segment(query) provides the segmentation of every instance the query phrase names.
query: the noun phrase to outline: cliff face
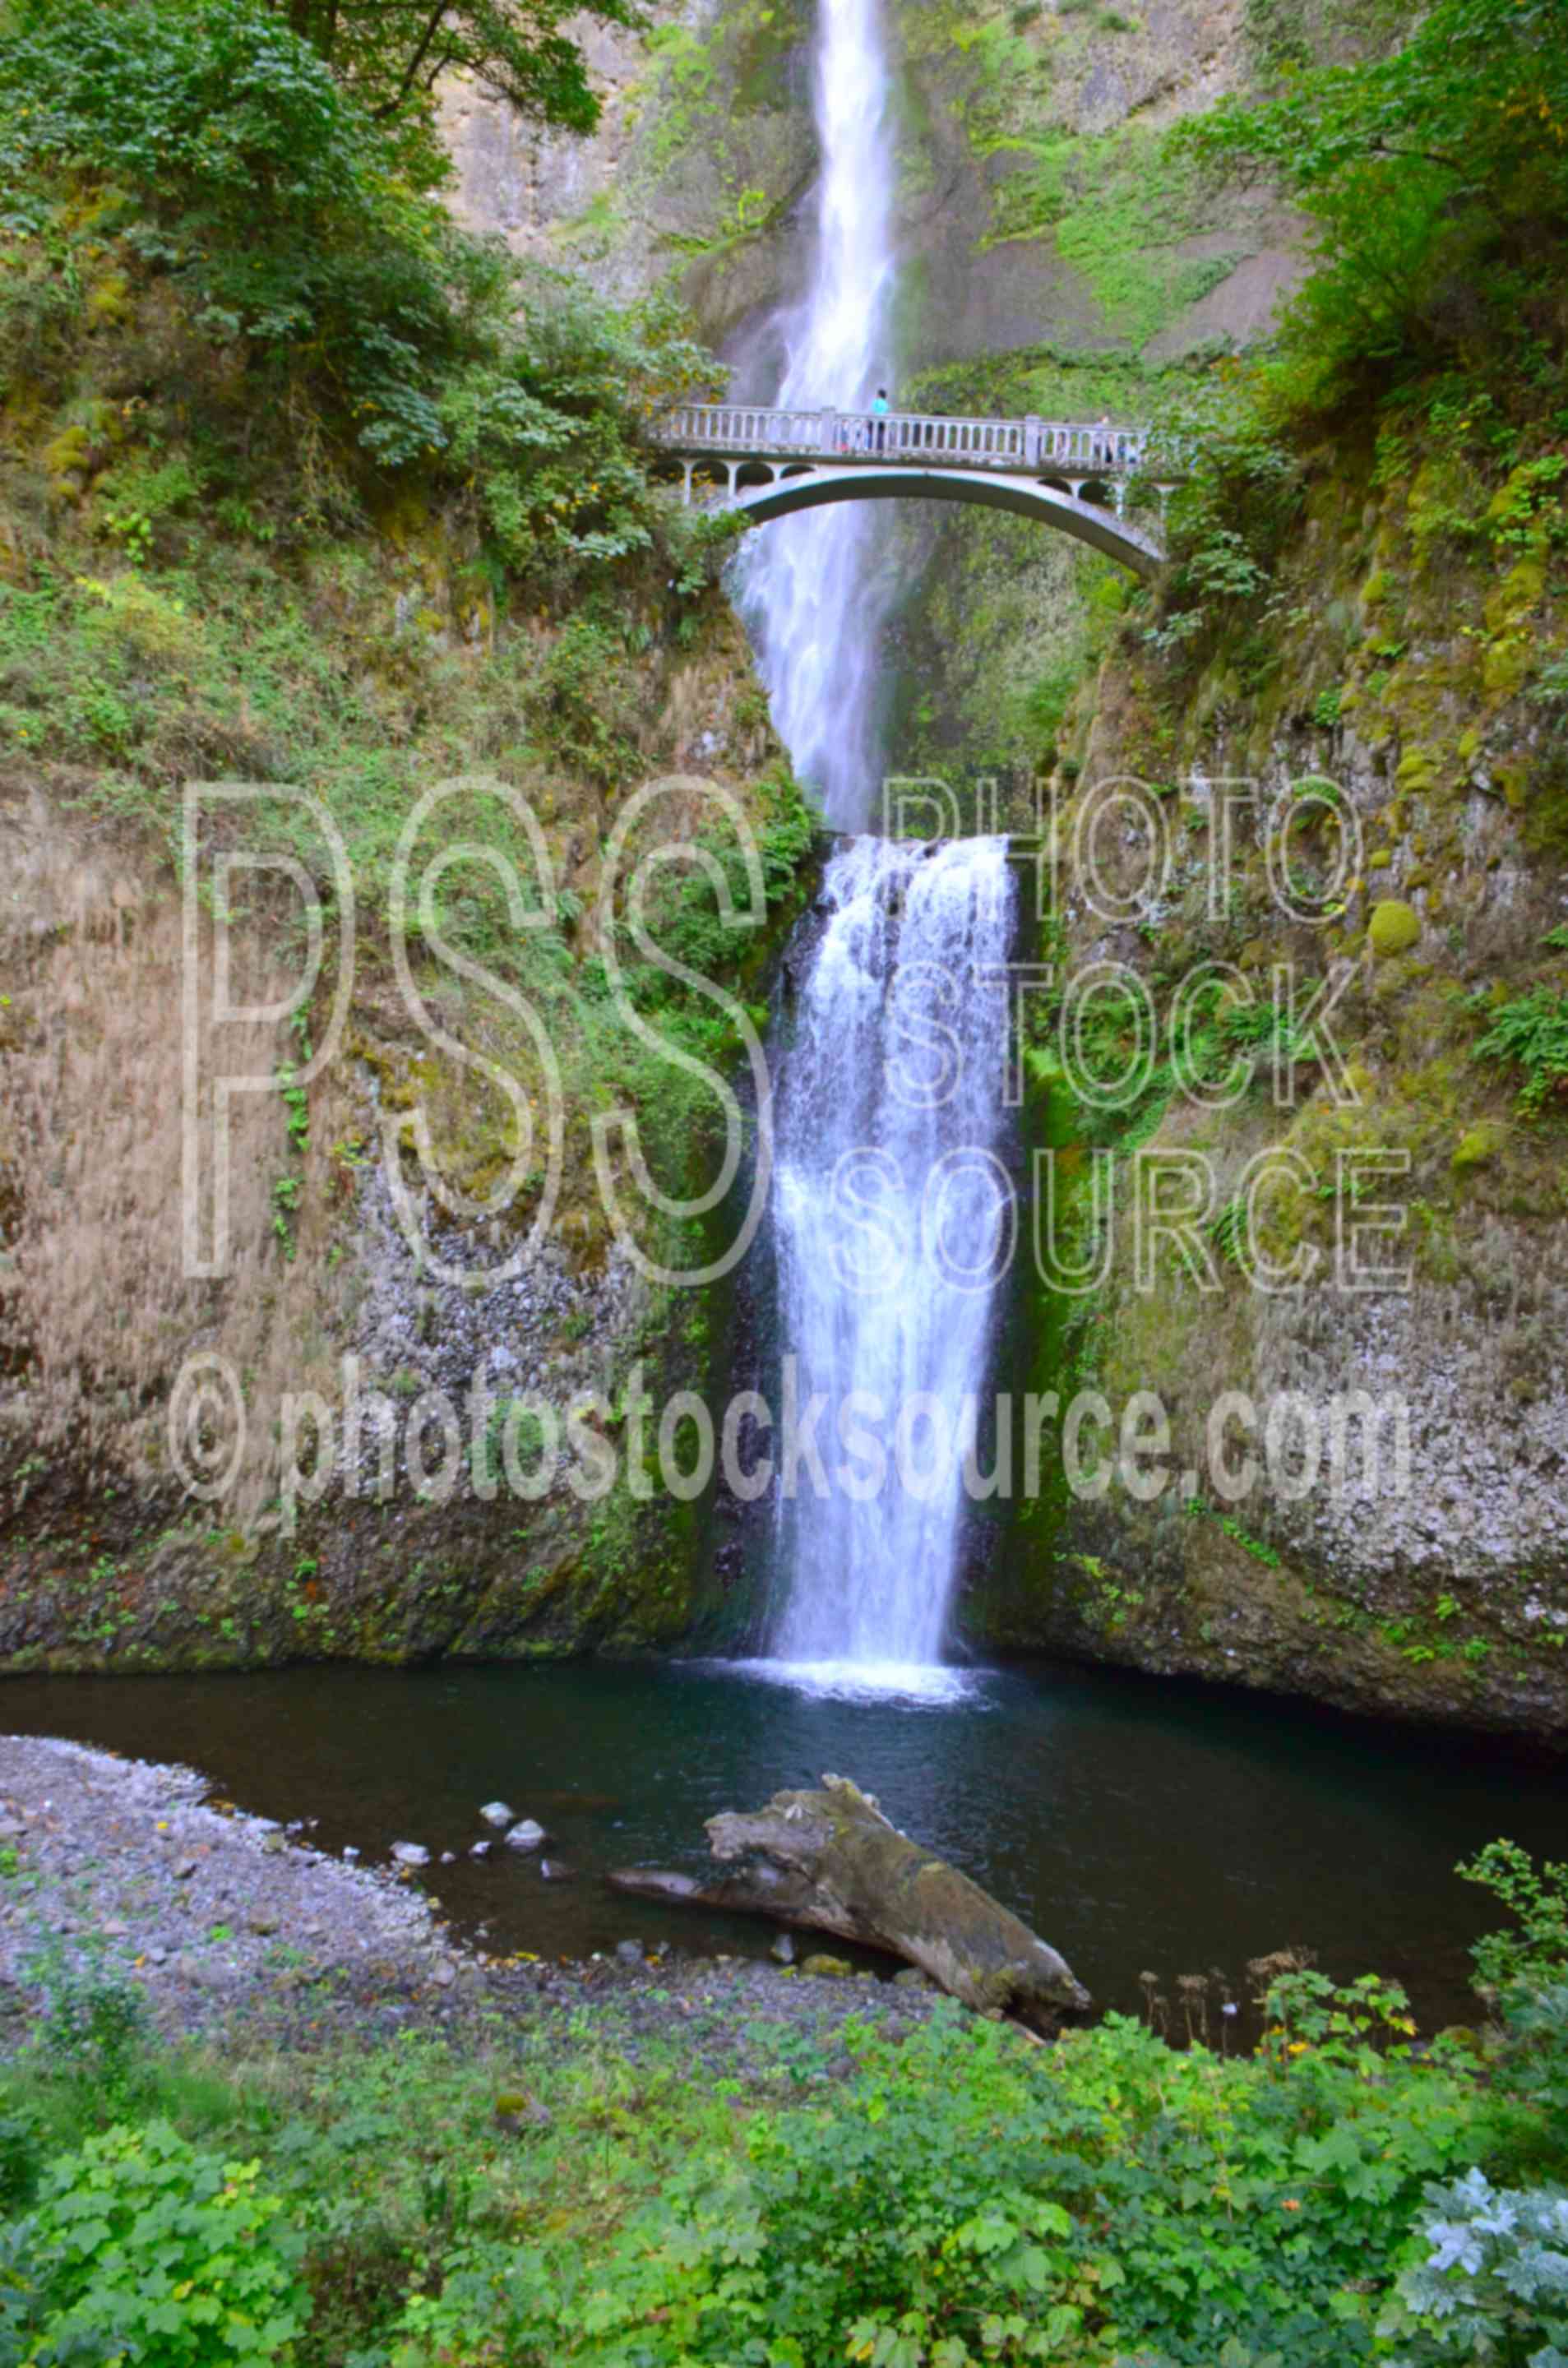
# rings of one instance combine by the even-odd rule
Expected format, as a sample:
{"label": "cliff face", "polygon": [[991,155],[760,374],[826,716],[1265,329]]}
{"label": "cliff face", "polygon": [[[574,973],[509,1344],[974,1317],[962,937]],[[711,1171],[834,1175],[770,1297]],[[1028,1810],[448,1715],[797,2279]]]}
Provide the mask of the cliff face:
{"label": "cliff face", "polygon": [[[891,0],[886,17],[898,86],[903,297],[898,362],[906,373],[1034,348],[1138,356],[1152,368],[1211,340],[1244,340],[1261,328],[1295,270],[1293,221],[1264,195],[1221,198],[1158,160],[1156,136],[1171,121],[1246,82],[1255,63],[1241,0],[1168,0],[1131,18],[1094,7],[930,5],[930,0]],[[525,133],[501,107],[469,87],[452,87],[445,108],[460,217],[625,296],[673,273],[707,338],[743,365],[742,393],[765,359],[765,318],[799,289],[811,225],[805,204],[815,169],[810,84],[811,8],[801,0],[692,0],[684,7],[656,6],[649,41],[597,31],[587,41],[604,111],[598,133],[583,142]]]}
{"label": "cliff face", "polygon": [[[442,1650],[525,1653],[671,1640],[720,1599],[699,1511],[646,1480],[624,1402],[638,1364],[655,1400],[684,1383],[722,1397],[723,1287],[673,1292],[653,1270],[705,1264],[705,1224],[663,1204],[701,1195],[724,1149],[724,1085],[743,1056],[738,1024],[810,883],[813,828],[779,759],[744,639],[699,548],[630,561],[608,586],[544,560],[522,580],[486,553],[466,489],[429,470],[356,479],[318,423],[249,417],[240,372],[85,200],[73,256],[82,288],[51,347],[8,354],[0,383],[0,1667],[136,1668],[237,1663],[309,1652],[398,1658]],[[633,1116],[653,1183],[641,1188],[624,1134],[595,1128]],[[627,882],[650,862],[642,934],[627,920]],[[721,1007],[686,983],[699,971],[741,999]],[[628,1222],[611,1226],[600,1173],[616,1183]],[[535,1223],[546,1226],[538,1260],[517,1263]]]}
{"label": "cliff face", "polygon": [[[504,960],[472,981],[415,939],[407,991],[396,981],[384,922],[362,910],[349,988],[330,1049],[274,1016],[217,1028],[210,878],[189,902],[161,833],[105,813],[97,780],[62,765],[10,763],[0,777],[0,842],[11,887],[0,942],[0,1666],[124,1668],[245,1665],[307,1653],[398,1660],[439,1652],[524,1655],[668,1643],[722,1609],[725,1580],[707,1549],[705,1513],[667,1494],[624,1411],[635,1373],[657,1407],[681,1387],[722,1403],[726,1291],[665,1289],[642,1263],[701,1264],[701,1229],[656,1222],[618,1236],[606,1217],[587,1121],[607,1106],[637,1110],[662,1189],[699,1193],[722,1150],[722,1111],[653,1048],[635,1044],[597,983],[593,905],[598,827],[580,793],[546,834],[569,919],[533,941],[542,964],[522,990],[543,1016],[563,1100],[559,1198],[540,1257],[511,1271],[538,1186],[491,1222],[445,1212],[490,1198],[516,1153],[508,1102],[479,1074],[486,1062],[527,1084],[543,1128],[538,1064]],[[708,802],[722,794],[767,847],[778,794],[760,776],[744,644],[722,616],[699,647],[645,656],[639,673],[648,776],[675,785],[657,819],[662,845],[723,849]],[[245,871],[245,845],[219,809],[204,823],[203,866],[232,847],[250,884],[222,935],[235,999],[285,1012],[303,968],[299,903]],[[734,994],[754,995],[792,918],[810,831],[793,826],[773,875],[771,916],[709,965]],[[207,1253],[218,1168],[227,1188],[227,1242],[212,1274],[191,1274],[185,1225],[193,1197]],[[286,1078],[295,1067],[309,1083],[235,1095],[219,1121],[214,1075]],[[329,971],[309,1023],[321,1035],[342,970]],[[488,821],[483,773],[467,809],[477,838]],[[739,1047],[716,1033],[710,1054],[722,1077]],[[409,1130],[418,1111],[432,1132],[423,1158]]]}
{"label": "cliff face", "polygon": [[[1025,1323],[1062,1393],[1098,1389],[1118,1419],[1135,1391],[1157,1393],[1170,1417],[1173,1486],[1146,1504],[1116,1482],[1097,1502],[1062,1495],[1038,1522],[1022,1524],[971,1609],[990,1638],[1301,1692],[1358,1707],[1561,1733],[1568,1713],[1568,1201],[1559,1094],[1531,1095],[1527,1067],[1486,1047],[1497,1014],[1568,986],[1568,748],[1560,703],[1527,684],[1568,632],[1561,552],[1544,519],[1528,550],[1505,529],[1511,498],[1464,486],[1452,462],[1406,450],[1397,469],[1350,436],[1315,457],[1302,519],[1262,615],[1230,623],[1196,670],[1127,632],[1071,716],[1058,790],[1057,844],[1083,846],[1103,782],[1151,781],[1174,860],[1152,892],[1143,827],[1125,810],[1096,836],[1100,884],[1092,892],[1068,858],[1046,950],[1065,970],[1123,963],[1146,985],[1162,1052],[1146,1090],[1115,1116],[1089,1109],[1047,1057],[1043,1133],[1073,1163],[1096,1148],[1113,1161],[1122,1198],[1100,1287],[1069,1302],[1034,1283]],[[1255,1080],[1225,1107],[1206,1106],[1165,1058],[1178,998],[1209,965],[1214,997],[1189,1016],[1273,1003],[1275,965],[1293,965],[1299,1008],[1332,986],[1325,1036],[1297,1046],[1279,1098],[1272,1077],[1273,1012],[1218,1021],[1228,1051],[1263,1048]],[[1140,1271],[1130,1215],[1136,1156],[1206,1162],[1187,1243],[1162,1238]],[[1210,1411],[1233,1390],[1259,1408],[1249,1435],[1227,1434],[1229,1469],[1256,1455],[1269,1403],[1282,1400],[1283,1481],[1230,1501],[1210,1480]],[[1343,1490],[1327,1485],[1336,1418],[1358,1393],[1382,1410],[1380,1478],[1366,1488],[1355,1417]],[[1233,859],[1216,910],[1214,816],[1227,784],[1256,786],[1256,802],[1233,808]],[[1242,1225],[1249,1164],[1272,1152],[1276,1175],[1259,1192],[1252,1247]],[[1341,873],[1344,882],[1314,923],[1282,909],[1282,880],[1309,900]],[[1308,1428],[1325,1455],[1315,1484],[1297,1488]],[[1127,924],[1107,924],[1107,894],[1131,894]],[[1081,1200],[1076,1251],[1102,1241]],[[1408,1278],[1357,1284],[1360,1259]],[[1408,1472],[1395,1483],[1396,1432],[1408,1425]],[[1179,1177],[1165,1205],[1189,1205]]]}

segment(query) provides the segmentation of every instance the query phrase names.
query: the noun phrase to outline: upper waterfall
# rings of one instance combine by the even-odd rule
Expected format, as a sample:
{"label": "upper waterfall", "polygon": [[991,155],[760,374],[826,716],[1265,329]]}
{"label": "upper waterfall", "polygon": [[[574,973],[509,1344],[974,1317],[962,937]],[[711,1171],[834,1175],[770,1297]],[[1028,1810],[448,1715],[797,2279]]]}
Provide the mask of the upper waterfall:
{"label": "upper waterfall", "polygon": [[[879,0],[820,0],[812,97],[821,158],[810,281],[804,301],[781,322],[787,364],[776,398],[784,405],[866,407],[886,378],[895,273],[891,95]],[[884,607],[873,580],[880,522],[858,506],[784,520],[745,552],[739,564],[740,606],[755,632],[777,728],[801,779],[820,795],[828,822],[846,830],[861,829],[873,820],[880,773],[876,701],[877,647]]]}

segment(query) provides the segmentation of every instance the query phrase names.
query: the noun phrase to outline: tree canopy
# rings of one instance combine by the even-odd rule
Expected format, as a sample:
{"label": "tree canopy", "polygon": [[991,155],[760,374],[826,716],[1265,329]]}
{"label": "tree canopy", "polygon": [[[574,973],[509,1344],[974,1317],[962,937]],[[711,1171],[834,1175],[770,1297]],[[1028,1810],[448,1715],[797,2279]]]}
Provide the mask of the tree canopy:
{"label": "tree canopy", "polygon": [[606,23],[634,27],[642,18],[633,0],[270,0],[271,6],[351,85],[369,114],[382,121],[423,109],[442,75],[462,70],[533,120],[579,131],[592,131],[599,113],[578,42],[562,28],[572,17],[587,15]]}

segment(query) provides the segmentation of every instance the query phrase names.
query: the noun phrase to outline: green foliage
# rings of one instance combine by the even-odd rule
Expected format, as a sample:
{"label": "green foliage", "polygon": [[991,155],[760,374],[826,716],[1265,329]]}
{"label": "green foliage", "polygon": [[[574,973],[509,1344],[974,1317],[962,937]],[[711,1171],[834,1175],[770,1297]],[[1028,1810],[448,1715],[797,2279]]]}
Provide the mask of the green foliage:
{"label": "green foliage", "polygon": [[163,2121],[141,2130],[117,2125],[50,2165],[23,2232],[23,2275],[30,2287],[27,2360],[45,2368],[73,2361],[133,2359],[147,2368],[218,2368],[218,2363],[283,2362],[306,2322],[306,2300],[295,2269],[302,2249],[298,2235],[276,2225],[283,2205],[258,2189],[258,2166],[197,2151]]}
{"label": "green foliage", "polygon": [[1391,2279],[1424,2182],[1465,2161],[1474,2116],[1463,2081],[1435,2066],[1414,2075],[1364,2036],[1398,2004],[1370,1984],[1345,2007],[1328,1991],[1323,2044],[1294,2040],[1273,2065],[1221,2063],[1199,2047],[1181,2056],[1122,2018],[1036,2055],[1009,2032],[944,2010],[898,2049],[862,2036],[855,2079],[819,2104],[755,2117],[743,2155],[693,2158],[585,2267],[567,2246],[471,2237],[450,2257],[439,2295],[415,2295],[403,2314],[409,2363],[480,2356],[487,2340],[513,2362],[792,2362],[849,2359],[940,2368],[1036,2360],[1216,2362],[1269,2350],[1327,2368],[1372,2356],[1371,2297]]}
{"label": "green foliage", "polygon": [[1540,1115],[1550,1099],[1560,1100],[1568,1096],[1568,993],[1541,985],[1491,1009],[1492,1026],[1472,1048],[1475,1058],[1515,1064],[1525,1072],[1525,1083],[1517,1100],[1521,1114],[1531,1117]]}
{"label": "green foliage", "polygon": [[405,136],[429,133],[432,94],[442,76],[464,72],[522,114],[577,131],[592,131],[600,113],[577,42],[562,29],[570,19],[587,14],[602,23],[631,25],[641,21],[631,0],[592,0],[585,11],[573,0],[449,0],[438,9],[390,10],[376,0],[277,0],[279,13],[326,58],[377,118],[394,121]]}
{"label": "green foliage", "polygon": [[1197,643],[1228,613],[1244,607],[1254,612],[1268,592],[1275,564],[1300,511],[1302,478],[1301,463],[1278,437],[1261,409],[1223,374],[1214,387],[1169,408],[1161,427],[1191,454],[1188,475],[1171,504],[1168,545],[1172,566],[1165,585],[1160,619],[1147,632],[1152,646],[1168,654]]}
{"label": "green foliage", "polygon": [[1525,2192],[1495,2190],[1482,2170],[1472,2168],[1458,2181],[1429,2185],[1417,2235],[1426,2256],[1401,2272],[1396,2298],[1381,2320],[1381,2332],[1398,2343],[1403,2368],[1426,2368],[1426,2363],[1484,2362],[1501,2368],[1562,2368],[1568,2360],[1568,2192],[1553,2187]]}
{"label": "green foliage", "polygon": [[55,2073],[90,2093],[99,2112],[114,2112],[133,2098],[140,2084],[147,2031],[145,2000],[140,1988],[123,1975],[103,1964],[100,1949],[73,1958],[56,1942],[29,1964],[30,1976],[43,1988],[46,2004],[36,2044]]}
{"label": "green foliage", "polygon": [[[147,0],[147,6],[98,7],[94,0],[33,0],[21,34],[0,51],[0,162],[17,183],[12,225],[45,244],[68,236],[78,200],[60,194],[62,176],[85,174],[105,187],[96,233],[117,227],[146,269],[175,290],[194,325],[247,372],[253,405],[304,400],[360,463],[400,472],[437,461],[474,495],[507,567],[556,556],[610,561],[651,543],[654,504],[634,435],[650,407],[712,374],[665,302],[620,317],[559,278],[521,269],[500,246],[465,237],[409,175],[395,142],[368,109],[357,37],[346,22],[338,72],[263,0]],[[157,481],[117,485],[107,524],[139,564],[151,557],[158,518],[193,487]],[[488,1],[445,15],[504,27],[517,12]],[[383,40],[403,12],[377,10]]]}
{"label": "green foliage", "polygon": [[1261,107],[1235,97],[1176,130],[1175,150],[1224,170],[1264,168],[1312,212],[1318,224],[1318,266],[1294,308],[1286,340],[1299,370],[1296,394],[1322,404],[1343,393],[1359,370],[1400,357],[1460,353],[1475,342],[1475,311],[1492,302],[1514,327],[1568,214],[1568,52],[1558,0],[1438,0],[1385,55],[1307,68],[1291,55],[1278,97]]}
{"label": "green foliage", "polygon": [[1044,138],[1010,139],[1003,144],[1028,161],[996,185],[989,244],[1049,237],[1062,261],[1087,284],[1112,335],[1141,346],[1223,279],[1235,259],[1218,256],[1197,261],[1180,252],[1184,239],[1202,227],[1201,181],[1189,161],[1161,151],[1157,139],[1135,126],[1090,142],[1079,134],[1055,133]]}
{"label": "green foliage", "polygon": [[1556,2195],[1568,2162],[1568,1938],[1563,1874],[1499,1843],[1471,1869],[1516,1914],[1512,1950],[1483,1944],[1483,1969],[1511,1984],[1506,2039],[1484,2064],[1456,2037],[1417,2048],[1403,1992],[1371,1975],[1341,1987],[1295,1959],[1259,1961],[1266,2025],[1253,2058],[1180,2051],[1119,2016],[1046,2048],[944,2003],[898,2045],[850,2022],[846,2065],[805,2031],[759,2022],[743,2033],[745,2078],[713,2082],[638,2025],[634,2063],[612,1999],[565,2031],[508,2021],[449,2042],[414,2035],[245,2064],[153,2059],[148,2127],[80,2143],[69,2117],[89,2110],[77,2086],[40,2068],[7,2100],[0,2143],[13,2221],[0,2236],[0,2343],[45,2368],[83,2325],[107,2328],[156,2367],[296,2355],[302,2368],[373,2361],[389,2368],[731,2368],[881,2362],[885,2368],[1017,2368],[1025,2362],[1175,2368],[1340,2368],[1391,2356],[1414,2367],[1485,2355],[1520,2368],[1553,2336],[1549,2296],[1529,2280],[1557,2243]]}
{"label": "green foliage", "polygon": [[1512,1924],[1477,1942],[1473,1954],[1478,1982],[1487,1992],[1500,1995],[1522,1985],[1542,1986],[1568,1976],[1568,1861],[1545,1863],[1538,1871],[1528,1852],[1511,1841],[1501,1839],[1490,1843],[1471,1861],[1461,1863],[1458,1871],[1467,1880],[1482,1886],[1511,1915]]}

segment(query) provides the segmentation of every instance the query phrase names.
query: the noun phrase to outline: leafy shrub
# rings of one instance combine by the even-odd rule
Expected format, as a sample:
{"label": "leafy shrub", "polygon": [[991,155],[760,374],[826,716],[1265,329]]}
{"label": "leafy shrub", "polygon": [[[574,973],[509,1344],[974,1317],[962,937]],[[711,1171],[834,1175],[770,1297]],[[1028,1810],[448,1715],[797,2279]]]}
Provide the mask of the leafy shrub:
{"label": "leafy shrub", "polygon": [[1385,2316],[1384,2329],[1400,2342],[1400,2368],[1441,2362],[1485,2362],[1498,2368],[1568,2368],[1568,2192],[1553,2188],[1515,2192],[1494,2189],[1481,2169],[1472,2168],[1460,2180],[1427,2189],[1428,2214],[1418,2224],[1427,2258],[1401,2273],[1396,2305]]}
{"label": "leafy shrub", "polygon": [[63,2368],[66,2362],[134,2360],[141,2368],[219,2368],[219,2363],[285,2360],[306,2322],[305,2299],[295,2272],[301,2244],[287,2229],[274,2226],[282,2206],[257,2190],[258,2164],[228,2162],[194,2149],[164,2122],[138,2131],[119,2124],[50,2166],[28,2226],[28,2271],[31,2284],[29,2368]]}
{"label": "leafy shrub", "polygon": [[106,1970],[95,1956],[73,1963],[57,1945],[28,1969],[45,1989],[46,2010],[37,2036],[37,2046],[51,2075],[64,2077],[86,2086],[109,2113],[126,2102],[135,2089],[147,2032],[146,2003],[141,1988],[119,1974]]}
{"label": "leafy shrub", "polygon": [[1568,994],[1539,984],[1527,994],[1496,1007],[1492,1013],[1492,1026],[1472,1048],[1473,1057],[1515,1064],[1525,1072],[1525,1083],[1517,1099],[1521,1115],[1538,1116],[1550,1099],[1568,1097]]}
{"label": "leafy shrub", "polygon": [[1008,2031],[944,2010],[898,2048],[860,2034],[855,2078],[814,2103],[753,2118],[741,2156],[695,2156],[588,2260],[570,2243],[506,2243],[477,2231],[449,2256],[439,2290],[413,2296],[403,2312],[404,2363],[490,2360],[696,2368],[694,2363],[868,2362],[892,2368],[977,2368],[980,2362],[1156,2361],[1204,2368],[1273,2356],[1333,2368],[1373,2356],[1375,2296],[1390,2288],[1425,2184],[1460,2170],[1474,2151],[1474,2108],[1464,2079],[1445,2064],[1408,2065],[1397,1995],[1371,1983],[1337,1994],[1326,1985],[1296,2001],[1301,2029],[1322,2017],[1321,2038],[1290,2040],[1271,2063],[1221,2062],[1199,2046],[1181,2055],[1122,2017],[1037,2053]]}
{"label": "leafy shrub", "polygon": [[1457,1870],[1463,1878],[1484,1888],[1511,1915],[1513,1924],[1481,1939],[1472,1952],[1478,1982],[1485,1995],[1498,1996],[1523,1983],[1541,1983],[1568,1976],[1568,1861],[1545,1861],[1538,1871],[1530,1853],[1510,1840],[1498,1839]]}
{"label": "leafy shrub", "polygon": [[[97,233],[117,227],[148,269],[171,283],[199,332],[242,360],[260,405],[269,386],[302,387],[359,458],[387,471],[442,462],[474,495],[506,565],[517,568],[558,549],[582,560],[611,561],[653,541],[655,506],[635,431],[649,410],[711,378],[712,361],[687,338],[667,300],[619,314],[561,278],[517,265],[502,246],[460,233],[346,80],[264,0],[165,0],[103,7],[94,0],[34,0],[22,30],[0,51],[0,165],[28,195],[24,222],[40,241],[61,236],[80,203],[59,193],[62,175],[87,174],[107,186]],[[147,557],[158,519],[194,488],[178,461],[117,483],[111,531],[136,559]],[[684,546],[706,529],[685,517],[668,530]]]}
{"label": "leafy shrub", "polygon": [[1438,0],[1385,55],[1293,71],[1278,97],[1263,107],[1234,97],[1173,134],[1176,148],[1227,170],[1265,168],[1312,212],[1318,222],[1317,265],[1292,309],[1285,335],[1298,396],[1321,406],[1343,395],[1368,367],[1407,357],[1463,354],[1476,345],[1476,315],[1494,301],[1514,324],[1527,289],[1540,285],[1568,212],[1568,162],[1560,130],[1568,111],[1568,56],[1557,0]]}

